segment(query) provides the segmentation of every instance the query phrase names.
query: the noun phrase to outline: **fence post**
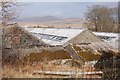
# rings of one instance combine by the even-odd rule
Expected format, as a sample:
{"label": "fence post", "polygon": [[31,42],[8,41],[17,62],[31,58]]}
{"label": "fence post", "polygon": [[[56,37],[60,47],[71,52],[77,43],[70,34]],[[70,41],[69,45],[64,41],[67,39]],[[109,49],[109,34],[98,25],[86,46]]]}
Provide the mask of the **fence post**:
{"label": "fence post", "polygon": [[2,77],[2,36],[3,32],[2,34],[2,29],[0,29],[0,80]]}

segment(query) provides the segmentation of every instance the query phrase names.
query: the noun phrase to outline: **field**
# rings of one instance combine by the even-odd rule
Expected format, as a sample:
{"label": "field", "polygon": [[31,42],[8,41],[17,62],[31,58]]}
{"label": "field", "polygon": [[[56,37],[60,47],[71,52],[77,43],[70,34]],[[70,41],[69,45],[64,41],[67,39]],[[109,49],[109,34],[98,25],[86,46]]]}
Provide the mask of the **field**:
{"label": "field", "polygon": [[[79,75],[76,73],[74,72],[90,72],[92,69],[93,71],[95,70],[89,67],[91,67],[90,65],[84,66],[80,66],[76,64],[76,63],[71,61],[72,60],[53,60],[55,61],[51,61],[39,63],[29,64],[29,63],[23,66],[23,65],[16,66],[18,67],[8,65],[3,67],[3,71],[2,73],[4,78],[90,78],[88,77],[95,78],[100,78],[100,76],[96,75],[87,75],[83,74]],[[51,74],[53,73],[47,74],[42,73],[40,74],[36,72],[35,74],[35,71],[47,71],[54,72],[52,71],[57,72],[70,72],[70,75],[58,74]],[[66,63],[64,62],[66,61]],[[75,63],[76,65],[75,67]],[[70,63],[71,62],[73,63]],[[73,72],[75,73],[72,73]]]}
{"label": "field", "polygon": [[67,28],[65,27],[70,28],[78,28],[85,27],[84,22],[86,21],[79,19],[69,19],[65,20],[62,20],[54,21],[40,22],[17,22],[22,26],[26,26],[30,27],[34,26],[38,27],[36,26],[43,27],[50,27],[63,28]]}

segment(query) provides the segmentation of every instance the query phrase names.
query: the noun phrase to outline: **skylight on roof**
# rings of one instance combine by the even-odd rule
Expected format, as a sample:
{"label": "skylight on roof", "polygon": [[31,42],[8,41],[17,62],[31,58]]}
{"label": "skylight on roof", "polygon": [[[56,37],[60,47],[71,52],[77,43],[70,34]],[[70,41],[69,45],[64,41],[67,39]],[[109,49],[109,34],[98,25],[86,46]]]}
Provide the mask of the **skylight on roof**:
{"label": "skylight on roof", "polygon": [[56,41],[60,42],[68,38],[69,37],[60,36],[52,35],[39,33],[33,33],[34,35],[42,39],[53,40],[51,41]]}

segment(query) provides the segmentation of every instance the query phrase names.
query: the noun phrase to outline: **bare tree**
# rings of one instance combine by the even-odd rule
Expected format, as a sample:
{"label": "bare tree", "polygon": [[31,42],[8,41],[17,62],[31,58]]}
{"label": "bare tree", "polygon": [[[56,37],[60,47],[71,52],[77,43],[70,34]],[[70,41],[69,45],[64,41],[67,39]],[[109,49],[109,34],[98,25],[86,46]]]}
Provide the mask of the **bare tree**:
{"label": "bare tree", "polygon": [[17,16],[14,8],[16,7],[14,6],[17,6],[15,1],[11,0],[5,1],[4,0],[0,2],[1,11],[0,12],[0,16],[2,23],[1,21],[2,26],[6,26],[15,19],[16,19]]}
{"label": "bare tree", "polygon": [[11,0],[6,0],[8,1],[4,0],[0,2],[0,16],[2,28],[2,61],[5,61],[5,53],[4,55],[5,47],[5,42],[6,44],[5,39],[7,39],[6,37],[5,30],[7,29],[5,29],[9,24],[13,24],[13,22],[17,17],[15,8],[17,5],[15,1]]}
{"label": "bare tree", "polygon": [[95,28],[95,31],[102,31],[109,32],[113,32],[116,21],[115,21],[117,17],[115,16],[117,16],[116,9],[115,8],[111,8],[104,6],[98,5],[94,5],[96,6],[88,7],[88,12],[86,14],[86,19],[90,22],[92,23],[90,24],[93,24]]}

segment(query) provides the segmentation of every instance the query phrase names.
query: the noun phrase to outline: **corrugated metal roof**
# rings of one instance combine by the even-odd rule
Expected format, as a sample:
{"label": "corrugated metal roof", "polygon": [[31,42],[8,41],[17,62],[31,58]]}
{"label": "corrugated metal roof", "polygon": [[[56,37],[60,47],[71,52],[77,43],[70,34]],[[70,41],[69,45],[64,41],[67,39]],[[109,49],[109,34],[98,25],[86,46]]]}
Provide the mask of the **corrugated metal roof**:
{"label": "corrugated metal roof", "polygon": [[92,33],[103,38],[104,41],[109,42],[118,40],[118,33],[113,33],[101,32],[94,32]]}
{"label": "corrugated metal roof", "polygon": [[118,35],[118,33],[114,33],[102,32],[92,32],[96,35],[105,36],[113,37],[117,37]]}
{"label": "corrugated metal roof", "polygon": [[87,29],[83,28],[75,29],[71,28],[73,29],[69,28],[24,28],[27,30],[32,33],[34,33],[32,34],[36,36],[40,39],[41,39],[46,43],[52,45],[61,45],[65,43],[71,39],[85,30]]}

